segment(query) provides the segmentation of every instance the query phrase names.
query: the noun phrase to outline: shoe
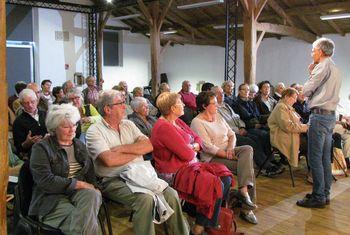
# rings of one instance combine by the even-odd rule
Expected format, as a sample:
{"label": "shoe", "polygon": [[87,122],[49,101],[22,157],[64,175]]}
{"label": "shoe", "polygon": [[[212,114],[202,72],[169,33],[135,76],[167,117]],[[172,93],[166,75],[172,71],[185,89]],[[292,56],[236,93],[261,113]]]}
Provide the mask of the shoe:
{"label": "shoe", "polygon": [[246,197],[239,192],[237,192],[236,196],[239,201],[240,202],[242,203],[244,207],[250,210],[254,210],[257,209],[258,206],[251,201],[250,197]]}
{"label": "shoe", "polygon": [[308,208],[325,208],[326,202],[321,201],[314,198],[315,197],[310,196],[308,199],[308,197],[304,197],[302,200],[298,200],[296,203],[298,206]]}
{"label": "shoe", "polygon": [[[326,197],[325,205],[326,203],[326,205],[330,205],[330,198],[328,197]],[[311,193],[307,193],[305,197],[305,198],[309,199],[313,196],[312,195]]]}
{"label": "shoe", "polygon": [[250,211],[247,213],[245,213],[241,211],[239,217],[243,220],[252,224],[258,224],[258,221],[254,213],[252,212],[254,211]]}
{"label": "shoe", "polygon": [[267,177],[273,178],[274,177],[282,173],[286,169],[281,165],[282,166],[272,165],[268,167],[267,168],[262,170],[261,173],[263,175]]}

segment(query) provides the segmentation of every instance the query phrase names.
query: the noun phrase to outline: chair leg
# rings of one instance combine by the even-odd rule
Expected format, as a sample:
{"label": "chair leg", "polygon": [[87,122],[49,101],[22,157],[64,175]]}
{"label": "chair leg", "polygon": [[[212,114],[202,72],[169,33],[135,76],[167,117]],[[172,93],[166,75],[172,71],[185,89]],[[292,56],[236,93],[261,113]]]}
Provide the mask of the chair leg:
{"label": "chair leg", "polygon": [[256,177],[257,179],[260,174],[263,168],[268,161],[269,161],[270,157],[267,157],[264,161],[259,167],[259,169],[257,173]]}
{"label": "chair leg", "polygon": [[101,213],[100,215],[99,213],[98,218],[100,224],[102,235],[107,235],[106,232],[104,224],[104,218],[103,220]]}
{"label": "chair leg", "polygon": [[109,235],[113,235],[113,232],[111,223],[109,210],[105,202],[103,202],[102,205],[105,215],[107,223],[108,231]]}
{"label": "chair leg", "polygon": [[290,170],[290,175],[292,182],[292,187],[295,187],[294,178],[293,171],[289,163],[288,162],[289,172]]}
{"label": "chair leg", "polygon": [[129,222],[132,222],[134,212],[133,210],[130,214],[129,218]]}
{"label": "chair leg", "polygon": [[165,235],[169,235],[168,227],[166,222],[164,222],[163,225],[164,230],[165,234]]}

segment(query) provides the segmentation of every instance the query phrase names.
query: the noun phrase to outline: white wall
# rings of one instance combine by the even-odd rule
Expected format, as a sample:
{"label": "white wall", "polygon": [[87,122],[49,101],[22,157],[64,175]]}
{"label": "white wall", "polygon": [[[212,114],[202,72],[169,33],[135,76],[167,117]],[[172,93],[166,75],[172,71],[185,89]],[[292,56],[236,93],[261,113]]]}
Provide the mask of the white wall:
{"label": "white wall", "polygon": [[[36,80],[40,82],[45,79],[49,79],[53,81],[53,86],[60,85],[67,80],[73,79],[75,72],[82,72],[85,76],[88,75],[88,58],[87,29],[87,18],[85,14],[63,11],[52,10],[48,9],[39,8],[34,10],[36,12],[34,21],[38,23],[35,24],[35,39],[38,63]],[[69,41],[57,41],[55,38],[55,31],[69,31]],[[65,64],[70,65],[66,71]]]}

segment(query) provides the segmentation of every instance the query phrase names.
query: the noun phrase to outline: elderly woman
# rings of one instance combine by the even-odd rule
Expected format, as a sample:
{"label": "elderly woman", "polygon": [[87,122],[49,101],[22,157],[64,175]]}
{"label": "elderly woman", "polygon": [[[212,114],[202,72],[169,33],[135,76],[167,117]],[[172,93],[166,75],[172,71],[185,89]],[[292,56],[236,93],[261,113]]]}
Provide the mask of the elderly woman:
{"label": "elderly woman", "polygon": [[245,145],[236,147],[236,138],[235,134],[223,118],[219,115],[215,93],[211,92],[202,92],[196,97],[197,107],[200,112],[196,118],[194,118],[191,124],[191,128],[202,138],[203,144],[203,150],[201,153],[201,160],[206,162],[217,163],[222,163],[233,172],[237,172],[239,193],[240,191],[239,197],[245,205],[250,206],[251,210],[241,209],[240,217],[250,223],[257,224],[258,222],[252,210],[258,207],[252,202],[255,198],[255,179],[253,163],[253,150],[251,146]]}
{"label": "elderly woman", "polygon": [[[151,140],[153,147],[153,155],[155,162],[155,167],[160,177],[164,179],[171,184],[173,184],[173,178],[177,172],[187,166],[195,165],[198,161],[196,156],[201,147],[201,140],[179,117],[184,114],[184,105],[179,94],[175,93],[164,92],[157,98],[157,105],[162,115],[155,124],[151,136]],[[196,223],[192,230],[192,234],[201,234],[205,227],[214,227],[217,223],[221,201],[219,198],[215,204],[215,210],[213,215],[210,219],[203,215],[204,214],[197,213],[196,218]],[[231,179],[232,178],[225,176],[220,177],[223,190],[223,198],[226,198],[230,187]],[[208,194],[210,185],[202,185],[202,190]],[[190,183],[189,178],[181,178],[182,182]],[[226,167],[222,166],[225,169],[229,172]]]}
{"label": "elderly woman", "polygon": [[[302,124],[300,115],[296,112],[292,106],[297,100],[298,93],[296,89],[292,88],[288,88],[282,92],[282,97],[280,101],[272,112],[268,120],[268,124],[270,129],[270,137],[271,145],[275,147],[285,156],[286,156],[292,166],[298,166],[298,157],[300,146],[300,133],[304,133],[307,132],[308,128],[307,124]],[[306,144],[306,140],[303,136],[302,142]]]}
{"label": "elderly woman", "polygon": [[91,124],[92,124],[101,119],[100,115],[96,109],[92,104],[89,104],[83,105],[81,92],[76,88],[72,88],[66,95],[67,98],[69,102],[71,102],[74,106],[78,108],[81,117],[80,122],[81,126],[81,130],[79,130],[80,134],[79,139],[84,143],[86,142],[85,138],[86,134],[87,131]]}
{"label": "elderly woman", "polygon": [[[149,99],[145,98],[148,106],[149,111],[149,115],[154,116],[156,116],[158,112],[158,109],[153,105]],[[144,92],[143,88],[139,87],[135,87],[133,90],[133,96],[134,98],[139,97],[144,97]],[[131,106],[131,101],[130,104]]]}
{"label": "elderly woman", "polygon": [[142,97],[135,97],[131,102],[131,108],[132,108],[134,112],[132,114],[128,115],[128,119],[134,122],[135,125],[140,129],[142,133],[148,137],[150,137],[151,133],[151,131],[156,121],[157,120],[153,117],[149,115],[149,107],[147,101],[147,99]]}
{"label": "elderly woman", "polygon": [[82,91],[83,95],[84,103],[87,104],[91,104],[96,107],[96,103],[99,97],[99,93],[98,88],[96,85],[96,78],[93,76],[88,76],[86,79],[87,88],[86,88]]}
{"label": "elderly woman", "polygon": [[37,216],[41,222],[59,229],[65,234],[89,234],[93,235],[99,233],[99,229],[97,216],[101,203],[101,194],[99,190],[95,189],[95,175],[93,165],[85,147],[79,140],[74,138],[76,129],[76,123],[80,120],[80,115],[78,109],[70,104],[64,104],[60,105],[53,105],[49,111],[46,120],[46,125],[50,135],[49,137],[44,139],[33,146],[30,162],[30,169],[33,176],[34,183],[32,198],[29,210],[29,215]]}

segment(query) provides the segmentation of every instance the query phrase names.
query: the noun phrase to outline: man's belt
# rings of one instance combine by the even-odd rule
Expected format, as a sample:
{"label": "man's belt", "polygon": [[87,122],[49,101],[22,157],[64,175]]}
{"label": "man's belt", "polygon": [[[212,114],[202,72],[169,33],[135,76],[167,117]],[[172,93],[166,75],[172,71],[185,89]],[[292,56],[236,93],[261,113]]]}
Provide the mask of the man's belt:
{"label": "man's belt", "polygon": [[335,111],[332,111],[319,108],[312,108],[311,111],[311,113],[325,115],[335,115]]}

